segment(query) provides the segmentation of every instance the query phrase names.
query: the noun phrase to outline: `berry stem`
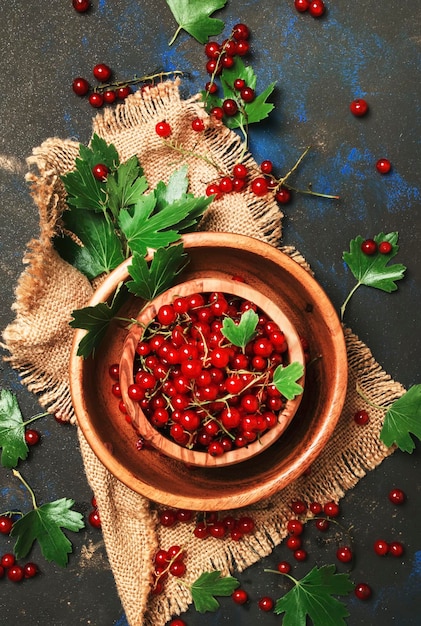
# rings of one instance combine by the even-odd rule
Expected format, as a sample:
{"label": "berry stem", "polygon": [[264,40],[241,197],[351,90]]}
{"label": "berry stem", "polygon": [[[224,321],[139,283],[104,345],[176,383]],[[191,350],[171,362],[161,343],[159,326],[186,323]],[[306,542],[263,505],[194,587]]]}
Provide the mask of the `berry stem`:
{"label": "berry stem", "polygon": [[110,90],[116,89],[119,87],[129,85],[133,85],[150,81],[154,81],[156,79],[162,79],[171,76],[183,76],[185,72],[178,70],[173,70],[175,71],[159,72],[154,74],[138,77],[135,75],[133,79],[122,81],[118,81],[107,83],[102,84],[94,88],[94,91],[100,93]]}
{"label": "berry stem", "polygon": [[386,407],[377,404],[371,401],[365,394],[362,388],[357,381],[356,386],[356,390],[358,394],[368,405],[375,409],[382,410],[382,411],[386,410]]}
{"label": "berry stem", "polygon": [[36,500],[34,491],[32,489],[26,481],[18,470],[13,469],[12,471],[14,476],[18,478],[26,488],[29,492],[31,496],[33,508],[34,510],[38,509],[38,506]]}
{"label": "berry stem", "polygon": [[202,155],[198,153],[193,150],[188,150],[179,145],[174,142],[164,139],[163,140],[165,145],[174,150],[187,157],[194,157],[202,160],[209,165],[213,167],[219,172],[221,172],[221,167],[209,157]]}
{"label": "berry stem", "polygon": [[10,510],[0,513],[0,517],[10,517],[18,515],[18,516],[23,517],[24,514],[20,511],[13,511]]}

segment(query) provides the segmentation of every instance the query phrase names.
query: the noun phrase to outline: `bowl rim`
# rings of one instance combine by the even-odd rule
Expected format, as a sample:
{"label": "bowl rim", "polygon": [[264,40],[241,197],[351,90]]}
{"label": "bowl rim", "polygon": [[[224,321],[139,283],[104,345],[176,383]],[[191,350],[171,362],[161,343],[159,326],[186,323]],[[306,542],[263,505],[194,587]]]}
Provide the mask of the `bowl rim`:
{"label": "bowl rim", "polygon": [[[336,401],[329,411],[330,419],[325,421],[305,451],[290,463],[282,475],[269,478],[264,485],[254,484],[241,494],[240,503],[233,503],[231,495],[220,494],[215,496],[204,493],[200,500],[201,506],[200,510],[225,510],[247,506],[275,494],[303,474],[319,455],[333,433],[340,416],[344,404],[347,388],[348,365],[346,345],[342,326],[336,311],[323,288],[303,266],[280,249],[253,237],[227,232],[211,232],[201,231],[183,235],[182,240],[186,247],[200,246],[206,244],[218,249],[227,246],[248,249],[252,244],[263,257],[276,263],[282,261],[282,265],[285,270],[299,275],[300,283],[304,283],[309,291],[323,304],[324,318],[331,334],[335,334],[337,341],[337,366],[334,379],[329,382]],[[77,329],[74,335],[70,358],[70,390],[78,425],[93,453],[115,478],[132,490],[154,501],[178,508],[191,508],[192,498],[178,494],[175,495],[161,487],[144,483],[140,477],[121,464],[106,444],[101,439],[90,421],[86,403],[79,392],[79,386],[82,379],[84,359],[76,355],[79,343],[86,333],[84,329]],[[93,294],[87,306],[92,306],[108,300],[115,291],[115,286],[129,278],[127,267],[132,262],[129,258],[111,272]],[[332,417],[333,410],[337,414]]]}

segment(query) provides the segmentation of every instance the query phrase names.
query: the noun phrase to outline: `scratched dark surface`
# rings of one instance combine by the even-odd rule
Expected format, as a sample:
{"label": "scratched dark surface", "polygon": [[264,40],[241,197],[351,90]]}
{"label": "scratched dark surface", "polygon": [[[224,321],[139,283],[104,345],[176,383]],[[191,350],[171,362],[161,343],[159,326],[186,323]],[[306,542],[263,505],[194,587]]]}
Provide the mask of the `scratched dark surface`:
{"label": "scratched dark surface", "polygon": [[[312,265],[317,277],[338,309],[355,282],[340,259],[351,238],[398,230],[401,249],[397,260],[408,266],[407,276],[393,295],[361,287],[347,308],[347,322],[368,345],[383,368],[407,387],[421,382],[421,266],[420,239],[421,169],[419,157],[420,123],[420,62],[421,24],[418,0],[397,3],[393,0],[355,2],[326,0],[328,11],[321,20],[295,11],[292,0],[229,0],[220,16],[226,23],[225,37],[234,23],[246,21],[252,32],[252,53],[248,59],[257,73],[259,89],[276,80],[275,110],[268,121],[251,129],[251,149],[257,161],[270,157],[279,172],[287,172],[307,144],[314,147],[294,178],[295,185],[304,189],[310,181],[316,191],[341,194],[339,202],[301,196],[285,207],[283,243],[296,245]],[[206,79],[202,46],[183,33],[170,49],[167,45],[176,25],[164,0],[93,0],[89,14],[76,14],[69,0],[51,3],[9,0],[0,7],[2,30],[0,121],[0,259],[2,295],[0,328],[11,320],[14,287],[21,272],[25,243],[38,232],[38,216],[25,182],[25,160],[34,148],[51,135],[89,142],[93,109],[71,92],[71,81],[77,74],[90,78],[92,66],[105,61],[120,79],[149,73],[156,69],[189,71],[191,77],[182,84],[186,96],[201,89]],[[350,576],[356,582],[367,582],[373,587],[373,599],[362,603],[351,594],[346,600],[349,625],[415,626],[420,623],[421,596],[420,481],[420,445],[412,455],[397,452],[346,494],[341,504],[343,525],[352,528],[356,558]],[[41,575],[20,585],[0,580],[1,623],[28,626],[37,624],[110,626],[127,624],[106,558],[100,531],[88,528],[70,536],[75,548],[66,570],[45,562],[36,547],[30,557],[40,565]],[[80,513],[89,513],[91,493],[83,472],[75,430],[44,419],[37,424],[43,439],[20,468],[42,502],[72,496]],[[281,624],[282,617],[260,612],[256,602],[263,594],[278,598],[290,587],[282,578],[262,571],[291,556],[283,545],[238,577],[250,596],[250,604],[236,607],[230,599],[221,600],[222,610],[201,616],[191,610],[183,617],[188,625]],[[335,532],[322,537],[308,527],[304,540],[311,556],[306,563],[294,566],[294,575],[301,577],[314,565],[335,562]],[[0,468],[0,509],[30,509],[29,496],[9,472]],[[35,397],[20,385],[18,374],[2,363],[1,386],[15,391],[26,419],[40,410]],[[406,553],[400,558],[375,556],[371,544],[379,538],[403,541]],[[370,105],[370,114],[360,120],[349,113],[349,103],[356,97],[365,97]],[[407,492],[407,502],[401,507],[391,506],[386,494],[395,486]],[[381,177],[375,170],[375,162],[383,156],[392,160],[391,174]],[[13,547],[8,538],[0,535],[0,554]]]}

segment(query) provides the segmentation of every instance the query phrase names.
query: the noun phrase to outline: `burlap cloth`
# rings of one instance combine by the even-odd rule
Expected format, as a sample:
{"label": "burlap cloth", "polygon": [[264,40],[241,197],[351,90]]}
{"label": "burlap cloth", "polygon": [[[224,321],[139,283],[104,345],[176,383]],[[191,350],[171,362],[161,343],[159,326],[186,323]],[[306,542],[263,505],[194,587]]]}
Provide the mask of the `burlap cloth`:
{"label": "burlap cloth", "polygon": [[[339,499],[365,475],[393,451],[381,444],[379,436],[385,412],[371,408],[369,426],[360,428],[351,417],[362,405],[356,390],[357,378],[373,404],[388,405],[403,394],[404,388],[381,369],[366,346],[349,329],[345,329],[350,373],[345,406],[334,435],[312,468],[310,475],[304,476],[270,499],[255,506],[251,513],[256,523],[256,533],[239,542],[209,538],[205,542],[192,536],[192,524],[179,524],[169,529],[156,524],[158,506],[130,490],[111,475],[95,456],[79,430],[80,447],[87,477],[98,503],[107,553],[124,609],[131,625],[161,626],[173,615],[185,610],[191,600],[189,592],[173,577],[168,578],[163,595],[149,595],[153,555],[157,547],[188,544],[186,583],[195,580],[202,572],[217,568],[226,572],[241,571],[269,553],[286,536],[286,523],[291,514],[289,504],[296,499],[324,502]],[[65,207],[65,194],[59,175],[73,169],[79,145],[71,140],[49,139],[36,149],[29,159],[32,193],[40,213],[40,236],[30,242],[24,260],[27,266],[16,287],[15,319],[3,332],[3,345],[9,352],[8,361],[20,371],[23,383],[39,396],[40,403],[65,420],[75,421],[69,393],[68,362],[73,332],[68,323],[71,311],[86,305],[96,286],[58,256],[50,243],[57,228],[57,221]],[[181,100],[177,83],[168,82],[132,96],[122,105],[98,115],[93,121],[93,130],[109,143],[114,143],[123,161],[137,153],[151,188],[160,180],[167,181],[171,173],[185,162],[189,165],[190,192],[202,196],[207,185],[218,178],[216,166],[229,174],[242,149],[238,137],[221,124],[212,125],[197,97]],[[259,198],[246,191],[227,195],[211,204],[201,224],[201,230],[235,232],[256,237],[277,247],[280,243],[282,214],[275,202]],[[155,123],[165,118],[174,130],[170,139],[182,147],[182,153],[166,147],[154,131]],[[191,131],[191,120],[200,115],[208,127],[205,134]],[[292,248],[280,248],[304,265],[304,259]],[[245,163],[257,173],[258,167],[248,154]],[[193,151],[206,158],[192,156]]]}

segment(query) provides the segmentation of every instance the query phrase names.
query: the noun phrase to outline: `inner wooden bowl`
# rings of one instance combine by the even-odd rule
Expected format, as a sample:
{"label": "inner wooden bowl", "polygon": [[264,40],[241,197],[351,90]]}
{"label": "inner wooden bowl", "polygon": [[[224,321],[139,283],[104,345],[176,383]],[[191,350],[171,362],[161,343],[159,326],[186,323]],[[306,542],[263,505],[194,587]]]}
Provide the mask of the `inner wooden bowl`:
{"label": "inner wooden bowl", "polygon": [[[152,301],[136,318],[138,323],[132,326],[125,341],[120,362],[120,384],[123,400],[134,427],[144,439],[165,455],[193,466],[212,467],[221,467],[245,461],[259,454],[275,442],[288,426],[293,418],[301,402],[302,394],[297,395],[294,399],[288,400],[278,417],[278,423],[255,441],[242,448],[237,448],[216,457],[204,451],[189,449],[171,440],[152,425],[141,408],[138,402],[132,400],[128,394],[128,387],[134,383],[134,363],[136,348],[143,334],[143,330],[156,316],[160,307],[173,302],[175,298],[200,293],[221,292],[225,294],[237,296],[253,303],[271,320],[276,322],[285,335],[288,347],[287,357],[288,363],[297,362],[304,366],[304,356],[299,335],[290,321],[277,304],[263,294],[243,282],[221,278],[213,278],[203,277],[184,282],[171,288]],[[304,376],[298,382],[304,387]]]}
{"label": "inner wooden bowl", "polygon": [[[311,365],[307,366],[304,392],[299,408],[290,425],[277,441],[256,457],[228,467],[192,468],[153,449],[136,450],[137,435],[120,411],[112,394],[108,370],[110,363],[119,363],[127,331],[125,324],[117,320],[112,323],[94,358],[83,359],[76,356],[78,344],[85,334],[83,330],[76,331],[70,361],[70,380],[73,403],[79,426],[89,445],[106,468],[123,483],[140,494],[167,506],[202,511],[234,509],[249,505],[274,494],[299,477],[317,458],[333,433],[343,406],[347,385],[347,356],[342,328],[335,310],[322,288],[304,268],[278,249],[252,238],[229,233],[200,233],[183,235],[183,244],[191,262],[177,278],[179,282],[211,275],[216,278],[230,279],[237,274],[281,308],[301,336],[309,341]],[[91,305],[111,300],[119,283],[128,279],[127,261],[110,274],[90,300]],[[129,298],[118,314],[122,317],[137,317],[140,302],[135,297]]]}

